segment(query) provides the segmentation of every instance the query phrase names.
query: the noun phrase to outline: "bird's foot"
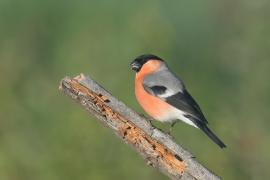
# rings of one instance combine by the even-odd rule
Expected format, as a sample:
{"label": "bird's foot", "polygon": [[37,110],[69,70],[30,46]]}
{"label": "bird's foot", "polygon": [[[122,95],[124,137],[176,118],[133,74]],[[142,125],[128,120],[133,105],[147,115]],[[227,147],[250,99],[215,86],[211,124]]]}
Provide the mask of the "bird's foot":
{"label": "bird's foot", "polygon": [[169,138],[174,139],[173,135],[172,134],[171,130],[167,131],[169,132],[166,132],[166,134]]}
{"label": "bird's foot", "polygon": [[173,126],[172,128],[172,125],[169,129],[168,134],[171,135],[172,135]]}
{"label": "bird's foot", "polygon": [[149,116],[148,118],[147,116],[143,114],[139,114],[139,115],[148,120],[149,120]]}
{"label": "bird's foot", "polygon": [[156,127],[152,124],[152,120],[155,120],[151,118],[144,115],[145,114],[140,114],[140,116],[141,116],[147,120],[151,126]]}

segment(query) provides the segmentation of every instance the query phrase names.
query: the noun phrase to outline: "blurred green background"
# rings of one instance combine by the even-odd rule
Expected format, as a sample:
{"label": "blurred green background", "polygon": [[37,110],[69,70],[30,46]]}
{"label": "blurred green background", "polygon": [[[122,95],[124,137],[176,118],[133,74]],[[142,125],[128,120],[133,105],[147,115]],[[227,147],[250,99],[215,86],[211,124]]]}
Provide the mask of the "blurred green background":
{"label": "blurred green background", "polygon": [[169,65],[185,82],[189,90],[201,106],[210,123],[210,126],[227,145],[227,149],[221,150],[199,131],[180,122],[176,125],[173,132],[175,139],[194,154],[198,160],[225,179],[270,179],[270,149],[270,93],[270,59],[270,3],[266,0],[224,0],[220,1],[208,0],[203,1],[195,0],[172,1],[152,0],[146,1],[102,0],[96,1],[42,0],[0,0],[0,180],[109,180],[113,179],[146,180],[152,179],[161,180],[167,178],[154,169],[145,165],[144,161],[130,148],[113,135],[111,131],[103,126],[70,99],[58,91],[59,82],[65,75],[74,76],[82,72],[89,75],[122,101],[142,114],[143,112],[135,100],[133,89],[134,74],[129,68],[129,64],[136,56],[146,53],[153,53],[167,60]]}

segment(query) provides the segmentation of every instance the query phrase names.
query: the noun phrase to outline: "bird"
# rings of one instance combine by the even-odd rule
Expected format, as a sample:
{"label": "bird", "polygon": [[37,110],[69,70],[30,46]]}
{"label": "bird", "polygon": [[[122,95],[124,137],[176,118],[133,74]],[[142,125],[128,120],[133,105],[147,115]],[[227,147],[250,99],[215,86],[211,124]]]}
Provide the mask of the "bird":
{"label": "bird", "polygon": [[175,124],[177,122],[182,121],[196,128],[200,129],[215,143],[221,148],[225,148],[227,146],[208,128],[208,122],[198,104],[190,94],[184,84],[182,80],[178,78],[176,74],[170,70],[166,62],[161,58],[155,55],[151,54],[143,54],[134,59],[130,64],[132,70],[136,71],[135,80],[135,95],[138,102],[147,114],[152,118],[158,121],[171,123],[171,129]]}

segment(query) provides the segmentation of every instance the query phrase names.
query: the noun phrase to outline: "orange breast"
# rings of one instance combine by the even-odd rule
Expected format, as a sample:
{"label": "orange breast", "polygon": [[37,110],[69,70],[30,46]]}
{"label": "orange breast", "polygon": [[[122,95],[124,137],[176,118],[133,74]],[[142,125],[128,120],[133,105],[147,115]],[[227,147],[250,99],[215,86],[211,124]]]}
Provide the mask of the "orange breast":
{"label": "orange breast", "polygon": [[143,78],[142,78],[138,76],[136,78],[135,88],[135,92],[137,100],[142,107],[149,115],[155,119],[160,120],[162,120],[170,110],[171,106],[163,101],[156,97],[151,95],[145,91],[142,84]]}

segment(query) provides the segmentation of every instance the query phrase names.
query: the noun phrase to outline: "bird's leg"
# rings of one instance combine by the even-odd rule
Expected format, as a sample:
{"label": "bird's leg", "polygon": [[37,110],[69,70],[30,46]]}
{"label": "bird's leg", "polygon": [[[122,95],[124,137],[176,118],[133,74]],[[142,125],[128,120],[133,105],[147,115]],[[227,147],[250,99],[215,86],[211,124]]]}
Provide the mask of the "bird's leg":
{"label": "bird's leg", "polygon": [[150,117],[145,116],[144,114],[139,114],[143,117],[150,123],[152,131],[154,129],[159,129],[157,130],[163,131],[163,130],[155,126],[152,122],[152,121],[156,120]]}
{"label": "bird's leg", "polygon": [[171,134],[173,127],[176,123],[176,121],[172,123],[169,130],[168,134],[171,135]]}
{"label": "bird's leg", "polygon": [[139,114],[146,119],[151,125],[151,126],[156,127],[152,124],[152,120],[153,120],[155,119],[148,117],[143,114]]}

